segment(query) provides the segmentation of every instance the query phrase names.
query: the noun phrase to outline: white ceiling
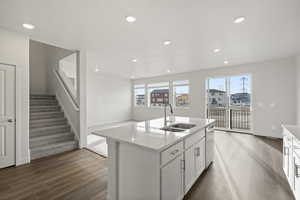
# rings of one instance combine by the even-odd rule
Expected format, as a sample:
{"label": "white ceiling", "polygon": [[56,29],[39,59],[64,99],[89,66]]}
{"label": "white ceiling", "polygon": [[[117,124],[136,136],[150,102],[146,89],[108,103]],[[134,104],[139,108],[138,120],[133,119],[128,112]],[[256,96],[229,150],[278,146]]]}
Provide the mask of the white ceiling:
{"label": "white ceiling", "polygon": [[[106,72],[128,77],[133,75],[137,78],[166,74],[167,69],[171,69],[171,73],[176,73],[206,68],[226,66],[223,63],[224,59],[228,59],[230,65],[254,62],[293,55],[300,51],[300,0],[161,0],[43,0],[0,0],[0,26],[8,29],[27,34],[33,39],[71,49],[84,49],[88,51],[91,67]],[[233,19],[238,16],[246,16],[246,21],[241,24],[234,24]],[[130,24],[125,21],[125,17],[130,15],[137,17],[137,22]],[[33,30],[24,30],[22,23],[31,23],[37,27]],[[164,40],[171,40],[172,44],[168,46],[161,45]],[[213,53],[214,48],[220,48],[221,52],[217,54]],[[130,62],[134,58],[138,59],[137,63]]]}

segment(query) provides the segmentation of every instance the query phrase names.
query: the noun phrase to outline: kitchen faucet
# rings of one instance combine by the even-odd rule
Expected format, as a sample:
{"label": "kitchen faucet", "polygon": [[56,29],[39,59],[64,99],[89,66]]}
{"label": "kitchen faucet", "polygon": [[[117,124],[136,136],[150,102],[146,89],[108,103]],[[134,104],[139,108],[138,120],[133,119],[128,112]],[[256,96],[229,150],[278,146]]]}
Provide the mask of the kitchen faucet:
{"label": "kitchen faucet", "polygon": [[171,114],[173,114],[173,109],[171,104],[167,103],[165,103],[164,106],[164,127],[167,127],[167,107],[169,104]]}

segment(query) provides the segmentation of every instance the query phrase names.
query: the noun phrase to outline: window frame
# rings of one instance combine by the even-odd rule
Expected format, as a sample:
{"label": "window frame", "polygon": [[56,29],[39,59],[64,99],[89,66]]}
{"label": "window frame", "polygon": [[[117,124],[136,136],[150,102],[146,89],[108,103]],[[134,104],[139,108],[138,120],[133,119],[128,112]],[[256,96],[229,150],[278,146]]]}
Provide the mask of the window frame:
{"label": "window frame", "polygon": [[[187,78],[187,80],[176,80],[172,81],[173,98],[173,101],[172,101],[174,108],[181,109],[189,109],[191,105],[190,90],[190,82]],[[176,87],[178,87],[179,86],[187,86],[188,88],[188,105],[182,106],[177,106],[176,103]],[[184,82],[182,83],[177,83],[179,82]]]}
{"label": "window frame", "polygon": [[171,97],[170,99],[171,95],[170,97],[172,90],[171,92],[170,81],[160,81],[162,82],[158,82],[148,83],[147,86],[147,107],[150,108],[163,108],[163,106],[156,105],[152,105],[151,103],[151,99],[152,97],[150,93],[151,93],[150,90],[152,89],[156,89],[163,88],[167,87],[168,91],[168,101],[170,104]]}
{"label": "window frame", "polygon": [[[147,103],[147,88],[146,84],[134,84],[133,87],[133,99],[134,107],[146,107]],[[144,89],[144,104],[142,105],[138,105],[136,99],[137,101],[136,96],[136,89]]]}

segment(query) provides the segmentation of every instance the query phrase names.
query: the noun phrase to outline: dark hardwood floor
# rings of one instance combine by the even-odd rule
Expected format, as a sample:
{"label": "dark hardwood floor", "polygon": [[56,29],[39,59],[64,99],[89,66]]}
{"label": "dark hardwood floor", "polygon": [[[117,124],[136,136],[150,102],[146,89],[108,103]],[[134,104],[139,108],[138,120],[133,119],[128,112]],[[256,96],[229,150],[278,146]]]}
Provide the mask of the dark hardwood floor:
{"label": "dark hardwood floor", "polygon": [[[214,164],[206,171],[202,175],[185,198],[187,200],[293,200],[292,194],[284,177],[282,167],[281,139],[279,140],[234,133],[216,132],[216,154]],[[11,199],[13,200],[26,199],[32,200],[39,199],[47,200],[52,199],[72,199],[77,200],[100,199],[98,200],[106,199],[107,181],[107,164],[105,159],[87,150],[78,150],[46,158],[35,160],[30,164],[18,167],[7,168],[0,170],[0,199]]]}

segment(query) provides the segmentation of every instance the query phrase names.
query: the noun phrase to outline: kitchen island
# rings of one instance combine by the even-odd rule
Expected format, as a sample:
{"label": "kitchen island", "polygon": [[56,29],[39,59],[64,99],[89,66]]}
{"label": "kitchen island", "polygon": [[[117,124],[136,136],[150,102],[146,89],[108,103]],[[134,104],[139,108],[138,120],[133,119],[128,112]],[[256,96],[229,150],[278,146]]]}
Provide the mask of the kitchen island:
{"label": "kitchen island", "polygon": [[214,128],[215,120],[174,116],[168,118],[167,128],[164,124],[163,118],[134,123],[127,125],[104,130],[93,131],[93,134],[99,135],[107,138],[108,150],[108,200],[178,200],[183,198],[200,175],[213,162]]}
{"label": "kitchen island", "polygon": [[300,126],[288,125],[282,125],[283,129],[283,169],[291,189],[293,193],[296,200],[300,200]]}

